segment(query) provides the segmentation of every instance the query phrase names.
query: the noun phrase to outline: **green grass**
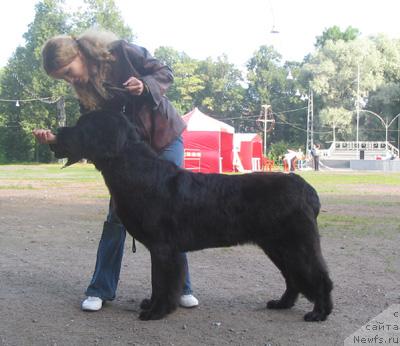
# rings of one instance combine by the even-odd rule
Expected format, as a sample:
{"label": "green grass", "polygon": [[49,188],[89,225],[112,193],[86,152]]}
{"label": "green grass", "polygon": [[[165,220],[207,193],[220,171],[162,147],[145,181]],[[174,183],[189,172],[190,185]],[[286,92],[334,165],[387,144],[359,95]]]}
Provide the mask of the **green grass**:
{"label": "green grass", "polygon": [[387,172],[378,173],[372,172],[354,172],[356,171],[346,172],[343,171],[339,172],[323,172],[307,171],[299,173],[303,176],[304,180],[305,179],[314,185],[339,184],[339,185],[356,184],[367,184],[390,185],[400,185],[400,173],[394,172],[387,173]]}
{"label": "green grass", "polygon": [[395,237],[400,231],[400,218],[396,216],[381,216],[375,215],[371,217],[367,215],[358,215],[352,214],[348,215],[344,215],[340,213],[321,213],[318,219],[319,227],[323,235],[331,237],[342,237],[343,235],[355,237],[373,236],[375,237],[389,239],[395,239]]}
{"label": "green grass", "polygon": [[0,185],[0,190],[34,190],[35,188],[31,185],[16,185],[12,184],[14,185]]}
{"label": "green grass", "polygon": [[368,186],[377,188],[382,187],[387,187],[400,186],[400,173],[391,173],[351,172],[313,172],[302,172],[300,173],[310,184],[314,186],[319,193],[336,194],[351,194],[356,193],[362,196],[368,194],[373,194],[377,192],[368,190]]}
{"label": "green grass", "polygon": [[323,236],[334,237],[351,237],[358,238],[367,237],[395,239],[400,232],[400,214],[396,213],[400,205],[400,173],[372,172],[353,172],[302,172],[301,174],[318,192],[321,199],[323,211],[318,218],[319,227]]}
{"label": "green grass", "polygon": [[393,207],[400,208],[400,200],[394,196],[382,196],[379,198],[371,198],[372,192],[366,199],[364,194],[362,199],[360,194],[350,193],[345,195],[341,194],[339,195],[335,194],[323,193],[322,194],[320,190],[320,195],[323,202],[324,203],[336,205],[340,205],[344,207],[352,206],[369,207],[381,207],[386,208]]}
{"label": "green grass", "polygon": [[68,182],[93,182],[101,180],[101,174],[90,164],[77,164],[63,169],[63,164],[43,164],[41,165],[4,165],[0,166],[0,180],[21,180],[44,181],[48,182],[52,181],[57,182],[63,181]]}

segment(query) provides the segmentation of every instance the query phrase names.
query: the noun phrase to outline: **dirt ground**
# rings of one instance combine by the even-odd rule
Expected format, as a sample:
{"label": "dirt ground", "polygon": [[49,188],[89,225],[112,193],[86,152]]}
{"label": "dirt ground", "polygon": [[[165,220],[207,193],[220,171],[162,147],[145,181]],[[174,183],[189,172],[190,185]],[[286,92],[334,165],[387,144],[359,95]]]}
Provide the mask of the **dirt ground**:
{"label": "dirt ground", "polygon": [[[164,320],[145,322],[138,320],[139,302],[150,294],[150,261],[148,252],[138,244],[137,254],[130,251],[131,241],[127,240],[117,300],[107,303],[100,312],[90,313],[80,311],[80,302],[93,271],[101,226],[107,209],[107,193],[101,182],[92,183],[44,184],[38,181],[29,183],[29,188],[16,188],[22,182],[7,180],[7,184],[15,187],[0,189],[0,346],[47,345],[271,345],[343,345],[343,340],[390,305],[400,302],[400,280],[399,227],[384,233],[374,232],[361,236],[354,232],[346,235],[332,228],[327,221],[321,227],[323,253],[328,264],[334,284],[334,310],[325,323],[305,323],[302,316],[313,306],[302,297],[293,309],[286,311],[273,311],[265,309],[266,301],[281,296],[284,288],[284,282],[279,272],[260,250],[252,246],[207,250],[189,254],[189,260],[193,287],[201,305],[193,310],[181,308]],[[400,190],[388,196],[388,216],[397,217],[400,204]],[[345,206],[345,209],[371,220],[385,211]],[[322,195],[323,213],[337,212],[331,197]]]}

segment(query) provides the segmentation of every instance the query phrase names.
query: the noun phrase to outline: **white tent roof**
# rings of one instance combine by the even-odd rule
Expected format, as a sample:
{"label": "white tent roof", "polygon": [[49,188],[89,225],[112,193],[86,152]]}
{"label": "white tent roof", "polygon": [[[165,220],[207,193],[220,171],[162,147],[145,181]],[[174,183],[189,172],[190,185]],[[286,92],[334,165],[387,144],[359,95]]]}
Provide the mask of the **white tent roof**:
{"label": "white tent roof", "polygon": [[234,133],[234,128],[231,126],[221,121],[215,119],[203,113],[196,107],[195,109],[183,116],[183,120],[187,123],[187,131],[206,131]]}
{"label": "white tent roof", "polygon": [[259,137],[257,133],[235,133],[234,136],[234,148],[237,150],[241,149],[240,148],[241,142],[249,142],[253,140],[254,138],[258,136]]}

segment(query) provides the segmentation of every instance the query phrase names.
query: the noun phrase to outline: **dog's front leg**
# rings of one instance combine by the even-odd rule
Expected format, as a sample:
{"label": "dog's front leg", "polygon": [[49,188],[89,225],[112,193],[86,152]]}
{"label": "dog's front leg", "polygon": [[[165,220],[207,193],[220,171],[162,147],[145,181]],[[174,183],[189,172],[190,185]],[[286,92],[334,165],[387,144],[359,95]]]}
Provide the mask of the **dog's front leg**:
{"label": "dog's front leg", "polygon": [[152,268],[152,295],[150,300],[144,300],[141,304],[142,311],[139,317],[142,320],[155,320],[160,319],[175,310],[178,304],[178,300],[182,290],[183,284],[183,267],[182,258],[180,254],[176,249],[172,249],[166,245],[158,246],[150,248]]}

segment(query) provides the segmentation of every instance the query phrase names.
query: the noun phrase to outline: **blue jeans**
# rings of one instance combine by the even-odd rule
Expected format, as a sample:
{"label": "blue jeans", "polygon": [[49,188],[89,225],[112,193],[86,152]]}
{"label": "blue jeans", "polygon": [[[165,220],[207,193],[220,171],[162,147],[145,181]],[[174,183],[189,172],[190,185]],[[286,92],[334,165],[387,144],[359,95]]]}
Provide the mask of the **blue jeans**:
{"label": "blue jeans", "polygon": [[[120,221],[114,210],[111,201],[107,219],[104,223],[103,230],[98,249],[95,270],[91,281],[86,291],[86,295],[98,297],[104,300],[114,300],[119,278],[126,234],[126,230]],[[183,156],[184,150],[182,138],[178,137],[177,139],[164,149],[159,157],[172,162],[179,166],[183,165]],[[191,294],[192,292],[186,252],[181,254],[184,263],[185,279],[182,294]]]}

